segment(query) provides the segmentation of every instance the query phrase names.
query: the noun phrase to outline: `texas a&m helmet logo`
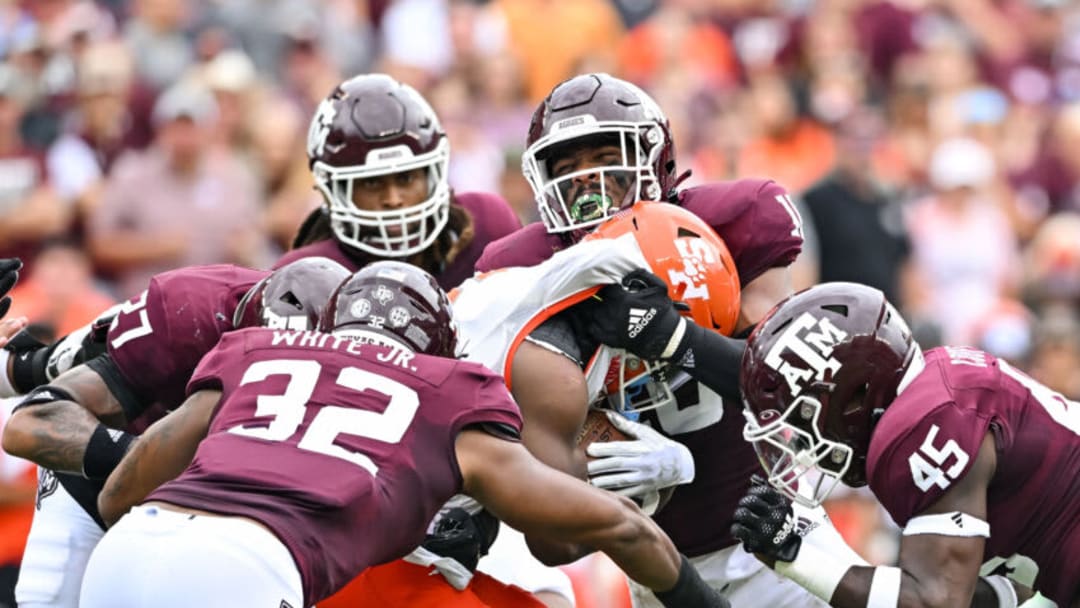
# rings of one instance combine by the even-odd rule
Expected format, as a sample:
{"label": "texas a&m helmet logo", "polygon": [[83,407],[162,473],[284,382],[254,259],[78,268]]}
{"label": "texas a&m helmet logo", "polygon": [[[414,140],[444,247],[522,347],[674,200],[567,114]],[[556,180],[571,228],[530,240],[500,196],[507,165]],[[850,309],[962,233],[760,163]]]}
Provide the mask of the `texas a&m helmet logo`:
{"label": "texas a&m helmet logo", "polygon": [[337,108],[330,99],[325,99],[319,104],[315,115],[309,126],[307,141],[307,149],[310,157],[320,157],[324,152],[327,138],[330,132],[337,113]]}
{"label": "texas a&m helmet logo", "polygon": [[669,282],[674,286],[686,286],[682,297],[688,299],[699,298],[707,300],[709,296],[706,269],[707,265],[718,263],[716,252],[705,240],[698,238],[679,238],[674,241],[683,265],[682,270],[668,269]]}
{"label": "texas a&m helmet logo", "polygon": [[810,381],[823,381],[827,372],[835,375],[842,365],[832,354],[834,346],[848,337],[846,332],[838,328],[827,318],[817,318],[807,311],[792,322],[765,356],[765,363],[781,374],[787,383],[792,397],[798,397]]}

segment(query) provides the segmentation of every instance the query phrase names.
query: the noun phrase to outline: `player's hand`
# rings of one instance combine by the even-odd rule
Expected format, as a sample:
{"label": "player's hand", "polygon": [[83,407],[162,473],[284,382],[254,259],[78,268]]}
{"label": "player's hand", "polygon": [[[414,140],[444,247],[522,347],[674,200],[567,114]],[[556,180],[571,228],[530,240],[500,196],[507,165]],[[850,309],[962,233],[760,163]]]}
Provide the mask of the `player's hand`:
{"label": "player's hand", "polygon": [[440,557],[452,558],[470,571],[475,571],[480,558],[485,555],[494,541],[499,529],[499,521],[485,510],[472,515],[464,508],[454,507],[441,514],[433,532],[427,536],[422,546]]}
{"label": "player's hand", "polygon": [[735,512],[732,533],[734,537],[742,542],[747,551],[757,554],[770,563],[780,560],[789,562],[794,561],[801,546],[802,538],[796,531],[795,521],[791,501],[755,474],[753,484],[746,494],[739,502]]}
{"label": "player's hand", "polygon": [[602,344],[626,350],[643,359],[653,361],[669,359],[685,351],[686,326],[687,320],[680,315],[678,309],[680,305],[669,298],[667,285],[657,276],[646,270],[639,269],[627,274],[620,283],[606,286],[588,301],[590,316],[587,325],[587,330],[593,339]]}
{"label": "player's hand", "polygon": [[616,492],[625,496],[642,498],[660,489],[693,481],[695,473],[694,461],[688,448],[680,443],[665,437],[649,426],[632,421],[614,412],[607,412],[609,419],[615,427],[634,439],[629,441],[595,442],[587,445],[586,452],[593,459],[587,464],[590,483],[596,487]]}
{"label": "player's hand", "polygon": [[0,320],[0,349],[8,344],[9,340],[18,333],[29,325],[28,317],[23,316],[13,318]]}
{"label": "player's hand", "polygon": [[0,297],[0,318],[7,314],[11,304],[11,298],[7,294],[17,282],[19,277],[19,271],[22,267],[22,262],[17,258],[2,258],[0,261]]}

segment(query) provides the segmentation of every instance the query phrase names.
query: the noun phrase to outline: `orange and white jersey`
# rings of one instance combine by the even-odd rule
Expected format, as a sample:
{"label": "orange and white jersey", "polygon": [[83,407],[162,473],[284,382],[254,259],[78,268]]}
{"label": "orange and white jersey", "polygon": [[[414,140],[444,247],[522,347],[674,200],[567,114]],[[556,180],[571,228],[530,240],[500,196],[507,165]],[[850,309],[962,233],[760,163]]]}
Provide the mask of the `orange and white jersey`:
{"label": "orange and white jersey", "polygon": [[508,385],[512,384],[509,363],[521,342],[533,329],[558,312],[592,295],[603,285],[615,283],[632,270],[650,267],[633,235],[627,234],[616,238],[584,241],[557,253],[547,260],[535,266],[506,268],[486,273],[465,281],[451,294],[455,320],[458,325],[460,348],[466,360],[478,362],[503,375]]}

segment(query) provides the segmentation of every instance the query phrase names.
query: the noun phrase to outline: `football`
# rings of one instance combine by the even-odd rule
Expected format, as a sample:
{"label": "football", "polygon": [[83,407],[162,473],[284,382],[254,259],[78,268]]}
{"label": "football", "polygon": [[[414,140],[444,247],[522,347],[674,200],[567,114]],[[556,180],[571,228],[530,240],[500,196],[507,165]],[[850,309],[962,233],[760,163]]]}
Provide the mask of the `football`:
{"label": "football", "polygon": [[590,409],[583,425],[577,436],[577,444],[583,449],[595,442],[623,441],[630,438],[613,425],[608,418],[604,410],[596,409]]}
{"label": "football", "polygon": [[[590,409],[587,414],[586,419],[577,437],[577,444],[583,449],[595,442],[606,442],[632,440],[628,436],[613,425],[606,414],[607,410],[595,409]],[[661,510],[670,500],[675,489],[674,485],[654,493],[645,500],[638,498],[634,499],[649,515],[653,515]]]}

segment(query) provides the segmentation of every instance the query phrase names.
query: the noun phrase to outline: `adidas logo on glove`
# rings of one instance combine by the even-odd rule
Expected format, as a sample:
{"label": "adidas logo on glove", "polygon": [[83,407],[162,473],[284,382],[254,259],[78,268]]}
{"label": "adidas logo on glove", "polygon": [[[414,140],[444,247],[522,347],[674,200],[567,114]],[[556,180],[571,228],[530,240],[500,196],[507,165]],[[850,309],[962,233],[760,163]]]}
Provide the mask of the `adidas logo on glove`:
{"label": "adidas logo on glove", "polygon": [[630,308],[629,315],[628,334],[630,338],[635,338],[643,331],[654,317],[657,311],[654,307],[647,310],[639,308]]}

